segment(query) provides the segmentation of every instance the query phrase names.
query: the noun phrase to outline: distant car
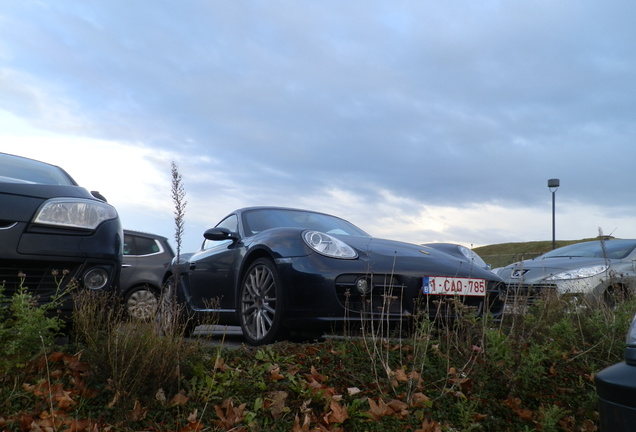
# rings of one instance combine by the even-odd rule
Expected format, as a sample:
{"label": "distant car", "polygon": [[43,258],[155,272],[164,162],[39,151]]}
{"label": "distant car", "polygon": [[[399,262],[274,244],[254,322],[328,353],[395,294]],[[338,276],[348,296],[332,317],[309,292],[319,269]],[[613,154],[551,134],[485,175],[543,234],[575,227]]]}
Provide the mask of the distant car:
{"label": "distant car", "polygon": [[437,249],[443,252],[465,259],[472,265],[485,269],[490,270],[490,265],[485,262],[477,253],[470,249],[464,246],[458,244],[448,243],[427,243],[423,245],[426,246]]}
{"label": "distant car", "polygon": [[166,237],[159,235],[129,230],[124,230],[123,260],[119,286],[127,314],[131,317],[142,320],[146,320],[153,316],[157,308],[163,277],[174,256],[174,253]]}
{"label": "distant car", "polygon": [[[4,296],[10,296],[22,286],[35,295],[41,304],[47,303],[57,291],[65,292],[71,281],[77,282],[80,289],[106,290],[117,283],[120,273],[123,236],[121,224],[116,209],[107,203],[98,192],[92,193],[81,187],[61,168],[38,161],[0,152],[0,284],[4,285]],[[65,317],[69,317],[73,307],[70,295],[66,295],[59,309]]]}
{"label": "distant car", "polygon": [[595,375],[596,392],[599,397],[600,430],[604,431],[621,432],[633,431],[636,424],[636,316],[627,332],[626,341],[626,348],[623,362],[611,366],[601,371]]}
{"label": "distant car", "polygon": [[253,207],[235,211],[205,233],[202,247],[179,266],[182,270],[173,275],[171,269],[166,275],[167,289],[176,293],[175,298],[196,321],[213,315],[219,324],[240,325],[247,342],[254,345],[264,344],[299,333],[320,334],[325,330],[342,326],[345,322],[354,323],[375,320],[380,325],[410,321],[419,311],[432,317],[454,315],[454,303],[458,300],[473,308],[476,314],[500,314],[504,306],[499,296],[505,288],[500,278],[484,268],[472,264],[469,258],[460,253],[450,254],[431,247],[375,238],[343,219],[322,213],[296,209],[272,207]]}
{"label": "distant car", "polygon": [[636,239],[604,239],[573,244],[553,250],[533,259],[511,264],[496,271],[508,286],[508,303],[524,299],[531,303],[541,296],[554,293],[560,296],[573,296],[595,301],[602,301],[612,304],[619,298],[631,295],[636,287]]}

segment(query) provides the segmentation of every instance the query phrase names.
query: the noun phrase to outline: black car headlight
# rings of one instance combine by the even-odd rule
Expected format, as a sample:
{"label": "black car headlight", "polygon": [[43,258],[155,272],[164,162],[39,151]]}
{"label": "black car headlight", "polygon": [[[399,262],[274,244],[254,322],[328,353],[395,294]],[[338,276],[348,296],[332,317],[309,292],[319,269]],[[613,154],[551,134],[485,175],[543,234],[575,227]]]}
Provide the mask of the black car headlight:
{"label": "black car headlight", "polygon": [[104,221],[117,218],[117,213],[114,207],[106,203],[94,200],[75,198],[56,198],[47,201],[42,205],[36,214],[33,222],[39,224],[88,229],[94,229]]}
{"label": "black car headlight", "polygon": [[317,231],[309,230],[311,231],[305,231],[302,236],[307,245],[315,251],[321,254],[332,258],[347,259],[354,259],[358,257],[357,252],[350,246],[344,242],[330,235]]}

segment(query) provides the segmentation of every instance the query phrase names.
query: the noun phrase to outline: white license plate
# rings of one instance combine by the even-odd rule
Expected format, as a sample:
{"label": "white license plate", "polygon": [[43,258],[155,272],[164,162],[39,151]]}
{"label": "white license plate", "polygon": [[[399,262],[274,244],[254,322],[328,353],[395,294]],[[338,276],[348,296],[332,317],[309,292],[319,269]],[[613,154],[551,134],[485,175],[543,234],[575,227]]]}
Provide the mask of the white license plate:
{"label": "white license plate", "polygon": [[483,279],[453,277],[433,276],[426,276],[423,278],[422,293],[425,295],[452,295],[475,296],[485,296],[486,294],[487,281]]}

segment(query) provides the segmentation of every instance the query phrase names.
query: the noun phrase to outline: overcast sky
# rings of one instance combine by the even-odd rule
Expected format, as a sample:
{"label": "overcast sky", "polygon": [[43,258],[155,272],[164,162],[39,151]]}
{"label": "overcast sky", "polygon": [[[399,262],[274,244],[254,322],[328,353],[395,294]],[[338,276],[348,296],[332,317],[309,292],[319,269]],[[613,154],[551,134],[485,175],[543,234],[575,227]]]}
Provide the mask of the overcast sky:
{"label": "overcast sky", "polygon": [[429,1],[303,0],[65,1],[0,0],[0,150],[61,165],[85,187],[100,191],[117,207],[125,227],[174,237],[169,164],[176,162],[187,194],[185,251],[199,247],[203,231],[236,208],[255,205],[277,205],[308,208],[342,216],[374,235],[417,243],[447,241],[477,246],[495,243],[552,239],[550,177],[562,180],[556,195],[557,240],[596,237],[599,228],[618,237],[636,237],[636,144],[636,25],[636,3],[629,0],[588,1],[584,0]]}

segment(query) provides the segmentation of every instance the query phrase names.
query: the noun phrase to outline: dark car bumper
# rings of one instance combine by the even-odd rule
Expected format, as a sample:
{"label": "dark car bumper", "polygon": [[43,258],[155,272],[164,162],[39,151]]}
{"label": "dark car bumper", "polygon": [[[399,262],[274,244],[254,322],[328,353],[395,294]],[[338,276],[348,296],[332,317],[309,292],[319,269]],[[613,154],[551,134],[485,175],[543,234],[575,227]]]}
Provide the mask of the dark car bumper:
{"label": "dark car bumper", "polygon": [[600,430],[605,431],[614,431],[618,432],[634,430],[634,425],[636,425],[636,367],[622,362],[609,367],[596,374],[595,379],[596,387],[599,398]]}
{"label": "dark car bumper", "polygon": [[108,275],[108,281],[103,289],[108,289],[118,281],[121,265],[122,228],[120,223],[118,219],[104,222],[95,230],[90,232],[76,230],[44,229],[36,230],[26,228],[25,224],[18,224],[9,229],[0,230],[0,285],[5,286],[3,291],[5,299],[21,289],[34,295],[40,304],[45,304],[61,294],[61,303],[57,309],[65,315],[70,315],[73,306],[70,300],[73,290],[83,288],[84,276],[89,269],[98,268],[105,270]]}
{"label": "dark car bumper", "polygon": [[[287,300],[285,325],[289,328],[301,326],[306,328],[315,327],[340,327],[346,323],[379,320],[395,325],[412,321],[417,314],[423,314],[432,319],[441,318],[454,318],[458,313],[458,304],[468,307],[470,311],[479,315],[490,314],[498,317],[503,312],[504,284],[496,279],[488,280],[486,296],[427,296],[422,294],[423,277],[429,275],[426,270],[418,271],[401,271],[395,268],[393,263],[374,263],[373,272],[369,272],[369,264],[344,260],[336,262],[330,259],[327,266],[323,261],[328,259],[315,254],[304,257],[276,260],[283,286],[289,287]],[[363,295],[357,291],[356,282],[361,279],[366,279],[371,290]],[[318,273],[312,269],[322,269]]]}

